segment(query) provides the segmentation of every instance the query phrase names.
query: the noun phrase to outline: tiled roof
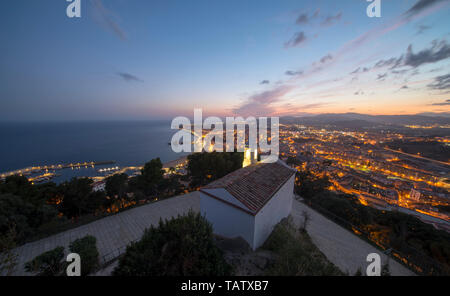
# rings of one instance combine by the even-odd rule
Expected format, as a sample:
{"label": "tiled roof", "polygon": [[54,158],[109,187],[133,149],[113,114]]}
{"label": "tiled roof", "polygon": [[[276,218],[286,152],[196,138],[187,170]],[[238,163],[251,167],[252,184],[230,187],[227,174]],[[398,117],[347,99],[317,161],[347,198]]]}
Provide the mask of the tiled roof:
{"label": "tiled roof", "polygon": [[[279,161],[274,163],[257,163],[237,170],[209,184],[200,190],[209,195],[213,195],[208,189],[212,189],[223,188],[235,198],[246,206],[245,212],[249,210],[253,215],[257,214],[272,197],[296,171]],[[219,196],[213,196],[219,199],[224,199]]]}

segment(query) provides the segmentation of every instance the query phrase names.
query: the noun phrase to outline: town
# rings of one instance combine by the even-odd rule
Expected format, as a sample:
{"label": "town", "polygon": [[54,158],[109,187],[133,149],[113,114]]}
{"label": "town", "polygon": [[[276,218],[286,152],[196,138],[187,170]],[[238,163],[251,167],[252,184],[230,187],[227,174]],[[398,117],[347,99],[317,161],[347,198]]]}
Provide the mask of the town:
{"label": "town", "polygon": [[[333,185],[328,189],[356,195],[361,204],[385,210],[397,210],[416,216],[424,222],[432,224],[437,228],[450,231],[450,213],[448,212],[450,201],[448,190],[450,186],[449,180],[450,166],[449,162],[435,160],[424,157],[419,154],[411,154],[389,148],[386,144],[395,140],[410,141],[425,141],[424,138],[403,135],[399,133],[385,133],[374,131],[354,131],[328,130],[323,128],[292,124],[285,124],[280,126],[280,157],[299,170],[306,170],[318,176],[327,176]],[[448,146],[449,137],[440,137],[435,140],[441,142]]]}

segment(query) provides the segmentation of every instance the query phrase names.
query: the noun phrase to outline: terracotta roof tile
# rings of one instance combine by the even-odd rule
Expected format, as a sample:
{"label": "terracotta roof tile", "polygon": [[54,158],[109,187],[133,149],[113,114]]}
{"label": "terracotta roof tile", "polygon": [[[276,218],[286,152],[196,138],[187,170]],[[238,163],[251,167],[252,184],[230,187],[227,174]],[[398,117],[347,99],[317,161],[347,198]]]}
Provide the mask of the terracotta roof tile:
{"label": "terracotta roof tile", "polygon": [[274,163],[257,163],[235,171],[213,182],[202,188],[204,189],[224,188],[234,197],[242,203],[255,214],[258,212],[285,183],[295,172],[295,171],[279,161]]}

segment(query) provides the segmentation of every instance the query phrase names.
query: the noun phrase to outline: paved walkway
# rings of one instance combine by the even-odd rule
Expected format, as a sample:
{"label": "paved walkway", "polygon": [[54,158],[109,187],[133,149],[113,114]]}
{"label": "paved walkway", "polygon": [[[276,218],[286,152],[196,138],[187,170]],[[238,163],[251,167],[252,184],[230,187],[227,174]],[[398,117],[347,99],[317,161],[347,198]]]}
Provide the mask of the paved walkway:
{"label": "paved walkway", "polygon": [[[190,209],[199,211],[200,204],[198,191],[188,194],[164,200],[125,211],[61,233],[38,241],[26,244],[16,249],[19,256],[19,261],[15,275],[27,275],[23,268],[24,264],[44,252],[59,246],[64,246],[67,253],[69,244],[76,239],[89,234],[97,237],[97,245],[102,261],[115,259],[119,254],[124,252],[127,245],[131,242],[140,239],[145,229],[157,224],[160,218],[166,219],[185,213]],[[295,222],[299,223],[304,209],[310,214],[310,222],[307,229],[315,245],[324,253],[326,257],[343,271],[348,271],[350,275],[354,274],[359,266],[364,274],[367,265],[366,258],[369,253],[379,253],[384,264],[386,256],[373,246],[362,240],[352,233],[331,221],[302,203],[294,200],[292,214]],[[411,271],[391,259],[390,268],[392,275],[412,275]],[[110,270],[106,273],[99,273],[104,275],[109,274]]]}
{"label": "paved walkway", "polygon": [[[303,211],[307,211],[310,217],[310,221],[307,226],[307,230],[314,244],[324,253],[328,260],[334,263],[341,271],[346,272],[350,275],[354,275],[359,267],[364,275],[369,264],[366,260],[368,253],[377,253],[381,256],[382,265],[387,262],[387,256],[376,248],[349,231],[337,224],[326,218],[306,205],[294,199],[292,211],[292,215],[296,224],[299,225],[303,215]],[[415,275],[412,271],[390,258],[389,264],[391,275]]]}
{"label": "paved walkway", "polygon": [[127,245],[131,242],[140,239],[145,229],[157,224],[161,218],[164,219],[173,217],[185,213],[190,209],[197,211],[199,210],[199,196],[198,192],[194,192],[187,194],[134,208],[93,222],[40,240],[26,244],[16,249],[19,259],[14,275],[28,275],[24,270],[24,264],[42,253],[53,249],[58,246],[64,246],[67,254],[69,244],[76,239],[89,234],[97,237],[97,247],[102,261],[112,260],[125,250]]}

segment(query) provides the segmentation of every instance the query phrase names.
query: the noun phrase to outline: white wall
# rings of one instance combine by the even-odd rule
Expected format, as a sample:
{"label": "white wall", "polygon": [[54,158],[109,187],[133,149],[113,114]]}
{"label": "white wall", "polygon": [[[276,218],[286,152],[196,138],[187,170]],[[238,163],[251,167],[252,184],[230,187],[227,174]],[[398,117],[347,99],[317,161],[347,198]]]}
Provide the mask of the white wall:
{"label": "white wall", "polygon": [[251,247],[252,247],[254,239],[254,216],[248,214],[243,211],[207,195],[200,191],[200,198],[201,214],[205,216],[208,221],[212,224],[214,233],[225,237],[232,238],[240,236],[248,242]]}
{"label": "white wall", "polygon": [[252,249],[255,250],[263,244],[273,230],[274,226],[291,213],[293,198],[293,194],[295,173],[280,189],[258,213],[255,217],[245,212],[225,203],[207,195],[200,191],[200,196],[201,214],[205,216],[208,221],[212,224],[214,233],[226,237],[232,238],[240,236],[247,241]]}
{"label": "white wall", "polygon": [[253,247],[255,249],[261,246],[265,241],[271,233],[275,225],[290,214],[292,208],[293,196],[294,183],[295,179],[295,173],[280,189],[258,213],[255,218],[255,231]]}

